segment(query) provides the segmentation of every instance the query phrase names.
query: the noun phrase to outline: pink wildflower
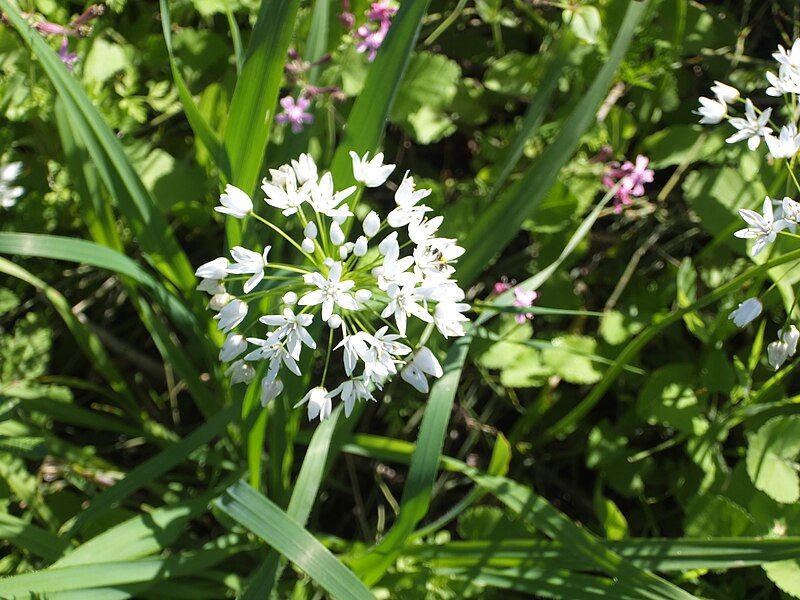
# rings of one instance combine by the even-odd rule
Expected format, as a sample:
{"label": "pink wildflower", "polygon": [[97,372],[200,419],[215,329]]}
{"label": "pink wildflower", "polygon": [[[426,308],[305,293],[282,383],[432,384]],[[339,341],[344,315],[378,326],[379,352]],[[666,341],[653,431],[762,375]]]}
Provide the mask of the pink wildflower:
{"label": "pink wildflower", "polygon": [[312,114],[305,112],[312,102],[309,99],[300,95],[296,101],[290,96],[286,96],[279,101],[284,110],[276,116],[276,121],[283,124],[290,123],[293,132],[298,133],[302,130],[304,124],[313,122],[314,118]]}
{"label": "pink wildflower", "polygon": [[61,60],[65,65],[69,71],[73,70],[75,64],[79,59],[78,54],[69,51],[69,45],[68,38],[65,36],[62,40],[59,51],[59,56]]}
{"label": "pink wildflower", "polygon": [[[513,303],[513,306],[521,308],[527,308],[532,307],[539,296],[538,292],[526,289],[518,285],[514,290],[515,299]],[[515,320],[520,324],[524,323],[527,320],[533,320],[534,314],[532,313],[521,313],[516,315]]]}
{"label": "pink wildflower", "polygon": [[644,196],[645,192],[644,184],[654,181],[654,171],[648,168],[649,160],[646,156],[638,155],[635,164],[630,161],[626,161],[621,165],[617,163],[610,163],[610,168],[604,175],[602,180],[604,185],[609,188],[613,188],[617,183],[621,184],[615,195],[614,202],[614,209],[618,214],[624,206],[632,204],[631,197],[639,197]]}
{"label": "pink wildflower", "polygon": [[372,30],[369,26],[365,25],[360,26],[356,31],[356,35],[360,40],[355,49],[361,53],[368,52],[368,60],[371,62],[375,60],[377,53],[387,34],[391,23],[387,20],[383,20],[380,24],[377,30]]}
{"label": "pink wildflower", "polygon": [[388,22],[397,12],[397,7],[393,6],[386,0],[380,0],[382,1],[372,3],[366,17],[372,21]]}
{"label": "pink wildflower", "polygon": [[506,281],[499,281],[494,284],[493,289],[494,293],[499,294],[503,293],[510,289],[511,289],[511,285]]}

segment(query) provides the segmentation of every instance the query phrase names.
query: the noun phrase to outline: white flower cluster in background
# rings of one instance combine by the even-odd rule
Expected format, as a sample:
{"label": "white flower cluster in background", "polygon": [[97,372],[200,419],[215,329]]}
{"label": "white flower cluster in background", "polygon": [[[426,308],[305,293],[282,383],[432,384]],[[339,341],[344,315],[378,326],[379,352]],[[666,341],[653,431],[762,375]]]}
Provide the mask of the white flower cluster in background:
{"label": "white flower cluster in background", "polygon": [[[212,295],[208,306],[217,313],[218,328],[227,334],[219,359],[230,364],[226,372],[234,383],[253,381],[259,361],[266,361],[266,373],[261,382],[261,400],[264,405],[282,393],[285,374],[302,375],[301,356],[305,352],[324,352],[325,361],[320,383],[308,391],[296,406],[306,404],[309,420],[326,418],[332,412],[332,400],[339,396],[349,417],[356,401],[375,399],[373,394],[397,375],[422,393],[429,392],[428,377],[441,377],[442,369],[432,351],[409,338],[413,319],[426,326],[421,338],[426,339],[434,327],[445,337],[463,336],[469,308],[464,293],[453,278],[454,264],[464,251],[455,240],[437,235],[444,218],[431,215],[432,209],[422,202],[432,191],[416,188],[413,178],[406,172],[394,194],[394,207],[384,219],[372,210],[358,223],[351,209],[364,189],[383,186],[396,166],[383,163],[383,155],[360,157],[351,151],[354,178],[360,185],[336,191],[331,173],[320,174],[313,159],[307,153],[271,172],[262,184],[266,203],[278,217],[269,221],[256,213],[250,196],[230,184],[222,195],[217,211],[239,219],[250,216],[269,228],[274,241],[281,236],[297,260],[277,264],[269,255],[276,242],[266,243],[261,251],[234,245],[229,258],[219,257],[200,266],[195,274],[202,279],[198,289]],[[340,362],[344,380],[329,386],[334,359]],[[278,224],[294,219],[301,234],[295,238]],[[247,320],[251,307],[264,307],[270,312]]]}
{"label": "white flower cluster in background", "polygon": [[7,209],[13,208],[24,192],[24,188],[19,186],[14,185],[22,170],[22,162],[14,162],[3,165],[0,165],[0,207]]}
{"label": "white flower cluster in background", "polygon": [[[774,123],[772,107],[760,111],[749,98],[742,98],[739,90],[717,80],[711,90],[713,98],[701,97],[698,113],[701,124],[717,124],[726,120],[736,131],[725,140],[732,144],[745,141],[751,151],[758,150],[762,138],[773,159],[785,162],[796,185],[800,188],[793,170],[795,158],[800,150],[800,135],[798,131],[798,111],[797,96],[800,92],[800,39],[796,39],[789,51],[781,45],[772,56],[777,61],[777,71],[766,72],[767,87],[764,92],[769,96],[783,98],[789,123],[779,126]],[[781,200],[766,197],[760,213],[749,209],[740,209],[739,214],[747,226],[733,233],[736,237],[752,241],[750,253],[754,258],[772,243],[780,232],[786,230],[795,235],[800,221],[800,203],[787,196]],[[778,339],[768,345],[767,356],[769,364],[777,370],[796,353],[800,331],[793,325],[787,325],[778,332]],[[741,303],[729,316],[736,326],[743,327],[760,316],[764,306],[758,298],[752,297]],[[740,101],[744,103],[743,116],[731,116],[732,106]]]}

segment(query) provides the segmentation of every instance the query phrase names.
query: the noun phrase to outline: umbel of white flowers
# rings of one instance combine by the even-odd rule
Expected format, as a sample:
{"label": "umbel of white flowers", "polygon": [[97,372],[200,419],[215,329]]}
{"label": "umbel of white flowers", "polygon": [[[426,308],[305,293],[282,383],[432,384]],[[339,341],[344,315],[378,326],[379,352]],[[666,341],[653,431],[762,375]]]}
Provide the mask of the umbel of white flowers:
{"label": "umbel of white flowers", "polygon": [[[422,202],[432,191],[418,188],[407,171],[394,192],[395,207],[383,218],[371,210],[358,225],[352,210],[363,189],[384,186],[396,165],[383,164],[383,154],[359,156],[351,151],[353,175],[359,185],[336,191],[331,173],[320,173],[312,157],[305,154],[271,172],[262,185],[267,206],[283,215],[276,222],[296,221],[298,237],[255,212],[252,199],[243,191],[228,184],[215,210],[236,219],[253,218],[269,229],[260,251],[234,245],[229,257],[218,257],[200,266],[195,274],[202,279],[197,289],[208,293],[219,329],[228,334],[219,354],[220,361],[231,363],[226,372],[234,383],[253,381],[258,361],[267,362],[261,385],[261,400],[264,405],[282,393],[286,374],[301,375],[303,352],[324,352],[324,367],[319,383],[310,389],[296,406],[306,405],[309,420],[326,418],[332,412],[332,399],[340,398],[348,417],[356,401],[375,400],[374,395],[396,375],[424,394],[429,391],[428,377],[441,377],[442,369],[434,354],[423,343],[434,327],[445,337],[463,336],[469,308],[463,291],[452,277],[455,263],[464,251],[455,240],[437,235],[443,219]],[[296,258],[286,263],[274,262],[269,253],[280,236]],[[339,358],[344,380],[331,382],[330,365]],[[419,339],[410,340],[410,333],[424,328],[409,328],[409,320],[419,320],[425,327]],[[248,319],[252,306],[268,312]],[[355,232],[349,241],[347,231]]]}
{"label": "umbel of white flowers", "polygon": [[3,165],[0,165],[0,207],[7,209],[14,207],[20,197],[24,192],[24,188],[19,186],[14,185],[15,182],[22,170],[22,162],[14,162]]}

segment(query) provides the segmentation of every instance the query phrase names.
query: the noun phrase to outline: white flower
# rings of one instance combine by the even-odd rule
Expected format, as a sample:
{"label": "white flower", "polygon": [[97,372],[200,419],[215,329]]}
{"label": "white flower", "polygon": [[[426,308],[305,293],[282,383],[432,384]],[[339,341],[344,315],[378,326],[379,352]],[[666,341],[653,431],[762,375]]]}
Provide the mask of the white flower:
{"label": "white flower", "polygon": [[739,213],[741,217],[749,226],[734,233],[736,237],[744,239],[756,239],[751,249],[751,256],[755,257],[758,254],[765,248],[768,243],[772,243],[775,239],[778,232],[787,225],[782,221],[775,223],[773,213],[772,200],[768,197],[764,199],[763,208],[763,215],[748,209],[740,209]]}
{"label": "white flower", "polygon": [[253,204],[249,195],[242,190],[230,184],[225,186],[225,192],[220,195],[219,201],[221,206],[214,207],[216,211],[222,213],[241,219],[248,215],[253,209]]}
{"label": "white flower", "polygon": [[290,355],[295,359],[299,359],[302,343],[311,349],[316,349],[316,343],[306,329],[313,323],[313,315],[309,314],[296,314],[289,308],[285,308],[282,315],[266,315],[259,318],[259,321],[269,326],[276,326],[281,337],[285,337],[286,341],[286,347]]}
{"label": "white flower", "polygon": [[776,214],[776,229],[788,228],[792,233],[796,232],[798,223],[800,223],[800,203],[797,202],[788,197],[784,197],[780,204],[780,219]]}
{"label": "white flower", "polygon": [[224,279],[227,274],[227,269],[229,263],[227,259],[223,257],[219,257],[200,266],[195,272],[195,276],[205,279],[212,279],[219,280]]}
{"label": "white flower", "polygon": [[356,241],[353,248],[353,254],[357,257],[362,257],[367,254],[368,246],[368,239],[364,236],[359,236]]}
{"label": "white flower", "polygon": [[296,408],[304,404],[308,404],[307,412],[309,422],[318,417],[322,421],[326,419],[332,412],[331,394],[324,387],[314,387],[303,397],[304,398],[293,407]]}
{"label": "white flower", "polygon": [[785,94],[795,94],[800,93],[800,72],[781,64],[777,75],[771,72],[766,72],[766,79],[770,85],[766,90],[766,94],[773,97],[779,97]]}
{"label": "white flower", "polygon": [[334,186],[332,177],[330,173],[325,173],[320,180],[318,184],[311,189],[311,198],[309,202],[316,212],[327,216],[334,219],[352,216],[352,213],[347,206],[342,204],[357,188],[352,186],[338,192],[334,192]]}
{"label": "white flower", "polygon": [[232,384],[242,383],[249,384],[255,377],[255,369],[249,364],[241,360],[236,360],[225,372],[226,376],[230,376]]}
{"label": "white flower", "polygon": [[408,226],[408,231],[409,237],[416,245],[424,244],[435,235],[443,220],[443,216],[438,216],[431,219],[412,219]]}
{"label": "white flower", "polygon": [[800,39],[796,39],[793,44],[790,50],[788,51],[781,45],[778,46],[778,51],[772,54],[773,58],[780,64],[792,69],[800,70]]}
{"label": "white flower", "polygon": [[224,293],[226,291],[224,285],[220,281],[220,279],[208,278],[203,278],[196,288],[197,291],[205,292],[212,296],[218,294]]}
{"label": "white flower", "polygon": [[269,182],[264,179],[261,187],[265,194],[265,202],[269,205],[282,211],[283,216],[290,216],[298,212],[303,203],[308,202],[310,198],[309,194],[309,190],[307,186],[298,187],[293,171],[291,171],[281,179],[282,185],[278,185]]}
{"label": "white flower", "polygon": [[373,269],[372,273],[376,276],[378,285],[381,290],[387,291],[391,285],[405,286],[414,283],[418,277],[412,272],[408,271],[414,263],[414,256],[408,256],[400,258],[400,249],[396,237],[396,232],[389,236],[379,245],[379,249],[384,256],[383,264]]}
{"label": "white flower", "polygon": [[417,350],[409,363],[401,370],[401,378],[423,394],[428,393],[429,389],[429,385],[425,374],[438,378],[442,377],[443,371],[438,361],[431,351],[426,347],[422,347]]}
{"label": "white flower", "polygon": [[248,305],[244,302],[238,299],[234,299],[227,303],[213,318],[219,321],[217,327],[225,333],[229,332],[243,321],[247,314],[248,310]]}
{"label": "white flower", "polygon": [[395,164],[383,164],[384,153],[377,153],[370,161],[368,152],[361,157],[354,151],[349,151],[352,161],[354,178],[361,183],[370,188],[378,187],[384,183],[395,168]]}
{"label": "white flower", "polygon": [[219,353],[219,360],[223,362],[228,362],[236,358],[244,352],[247,348],[247,342],[243,335],[230,333],[227,337]]}
{"label": "white flower", "polygon": [[418,303],[423,300],[419,295],[416,290],[415,284],[410,283],[401,287],[396,284],[390,285],[387,291],[390,301],[381,313],[381,318],[387,318],[394,315],[397,328],[401,335],[405,336],[406,332],[408,315],[412,315],[426,322],[431,322],[433,319],[426,309]]}
{"label": "white flower", "polygon": [[729,123],[739,131],[726,139],[727,143],[735,143],[743,140],[747,140],[748,146],[751,151],[755,150],[758,146],[762,137],[773,132],[767,124],[772,111],[771,107],[765,110],[760,115],[756,116],[755,110],[751,100],[747,99],[745,103],[745,118],[731,118]]}
{"label": "white flower", "polygon": [[437,328],[445,338],[452,337],[459,337],[465,334],[463,323],[470,320],[462,314],[470,309],[469,304],[450,301],[442,301],[437,303],[434,312],[433,319]]}
{"label": "white flower", "polygon": [[380,228],[380,218],[375,211],[370,211],[365,218],[363,222],[363,231],[367,238],[373,238]]}
{"label": "white flower", "polygon": [[275,398],[281,394],[284,386],[280,379],[270,379],[266,377],[262,379],[261,386],[261,394],[260,398],[261,404],[264,407]]}
{"label": "white flower", "polygon": [[317,182],[318,172],[317,167],[312,157],[309,154],[301,153],[297,160],[292,159],[291,164],[296,176],[298,183],[302,185],[309,181],[313,182]]}
{"label": "white flower", "polygon": [[739,91],[735,88],[729,85],[719,81],[714,81],[715,85],[711,87],[711,90],[720,101],[728,104],[732,103],[740,97]]}
{"label": "white flower", "polygon": [[244,292],[248,293],[254,289],[262,280],[264,276],[264,269],[267,264],[267,256],[272,246],[266,246],[261,254],[239,246],[234,246],[231,250],[231,255],[235,263],[228,266],[227,271],[230,274],[253,274],[245,283],[243,287]]}
{"label": "white flower", "polygon": [[701,105],[695,113],[701,117],[700,124],[717,124],[721,122],[727,113],[727,107],[724,102],[706,97],[700,97],[699,101]]}
{"label": "white flower", "polygon": [[767,348],[768,359],[771,366],[777,371],[787,359],[796,353],[798,341],[800,338],[800,331],[792,324],[789,329],[779,332],[779,340],[769,344]]}
{"label": "white flower", "polygon": [[765,139],[771,155],[776,159],[787,158],[791,158],[797,154],[800,149],[800,136],[795,125],[791,124],[781,128],[779,137],[776,137],[771,134],[766,135]]}
{"label": "white flower", "polygon": [[375,400],[370,391],[367,383],[361,379],[351,379],[346,381],[330,392],[330,396],[333,397],[340,395],[344,405],[345,416],[349,417],[352,412],[353,406],[357,400]]}
{"label": "white flower", "polygon": [[458,245],[456,239],[440,238],[433,238],[422,244],[417,246],[413,253],[415,266],[423,277],[442,274],[449,275],[455,271],[455,268],[451,266],[466,250]]}
{"label": "white flower", "polygon": [[739,304],[737,308],[729,314],[729,319],[734,321],[735,325],[739,327],[743,327],[755,319],[761,314],[763,307],[762,303],[756,297],[746,299],[744,302]]}
{"label": "white flower", "polygon": [[346,335],[342,340],[335,348],[337,350],[343,348],[343,362],[346,374],[349,376],[353,373],[359,360],[366,360],[369,348],[368,344],[371,340],[371,336],[365,332],[360,331],[350,335]]}
{"label": "white flower", "polygon": [[421,219],[425,212],[433,210],[424,205],[416,206],[420,200],[430,195],[431,189],[425,189],[415,190],[414,180],[407,171],[402,181],[395,194],[395,200],[397,207],[390,212],[387,217],[387,222],[391,227],[396,228],[406,226],[414,219]]}
{"label": "white flower", "polygon": [[0,167],[0,207],[7,209],[11,208],[16,205],[18,199],[25,191],[23,187],[13,185],[20,174],[22,169],[22,162],[13,162]]}
{"label": "white flower", "polygon": [[333,308],[337,306],[349,310],[359,310],[359,306],[353,297],[347,292],[355,286],[355,282],[351,280],[341,281],[342,269],[342,262],[335,262],[330,268],[327,279],[319,273],[312,273],[309,279],[318,289],[307,293],[299,299],[298,304],[304,306],[322,305],[322,320],[327,321],[333,313]]}

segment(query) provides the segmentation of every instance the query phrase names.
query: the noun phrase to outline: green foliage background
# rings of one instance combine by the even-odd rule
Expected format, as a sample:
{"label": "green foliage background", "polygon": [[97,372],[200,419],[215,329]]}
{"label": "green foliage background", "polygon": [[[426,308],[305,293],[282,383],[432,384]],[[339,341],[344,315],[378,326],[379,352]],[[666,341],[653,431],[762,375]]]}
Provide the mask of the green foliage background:
{"label": "green foliage background", "polygon": [[[55,55],[58,43],[31,30],[20,10],[65,24],[86,8],[78,2],[0,0],[6,21],[0,30],[0,159],[23,161],[26,195],[0,218],[0,598],[504,598],[800,598],[800,421],[794,362],[774,374],[762,348],[787,317],[794,317],[799,251],[789,239],[753,262],[731,233],[738,228],[737,210],[789,192],[788,174],[765,157],[725,143],[726,130],[696,126],[697,99],[717,79],[759,95],[771,52],[797,38],[800,15],[791,1],[698,3],[685,0],[598,0],[567,4],[521,0],[405,1],[374,64],[357,52],[338,19],[341,3],[324,0],[109,1],[89,37],[70,41],[81,60],[70,74]],[[221,339],[194,288],[193,268],[239,240],[260,244],[246,224],[226,223],[212,209],[224,182],[254,191],[264,172],[308,149],[342,187],[350,175],[348,151],[378,150],[421,177],[449,230],[467,249],[457,272],[475,304],[474,327],[456,343],[434,340],[446,372],[427,398],[390,386],[382,401],[310,426],[293,406],[303,381],[262,410],[256,383],[245,391],[230,388],[215,358]],[[306,83],[342,88],[344,98],[316,101],[314,124],[298,135],[272,123],[278,97],[298,90],[282,72],[290,45],[305,59],[331,58],[305,73]],[[616,215],[601,181],[603,157],[630,160],[647,155],[657,174],[646,199]],[[502,276],[540,292],[534,320],[516,324],[510,296],[490,293]],[[766,290],[767,319],[742,331],[726,319],[737,302]],[[361,21],[369,2],[351,0],[351,10]]]}

